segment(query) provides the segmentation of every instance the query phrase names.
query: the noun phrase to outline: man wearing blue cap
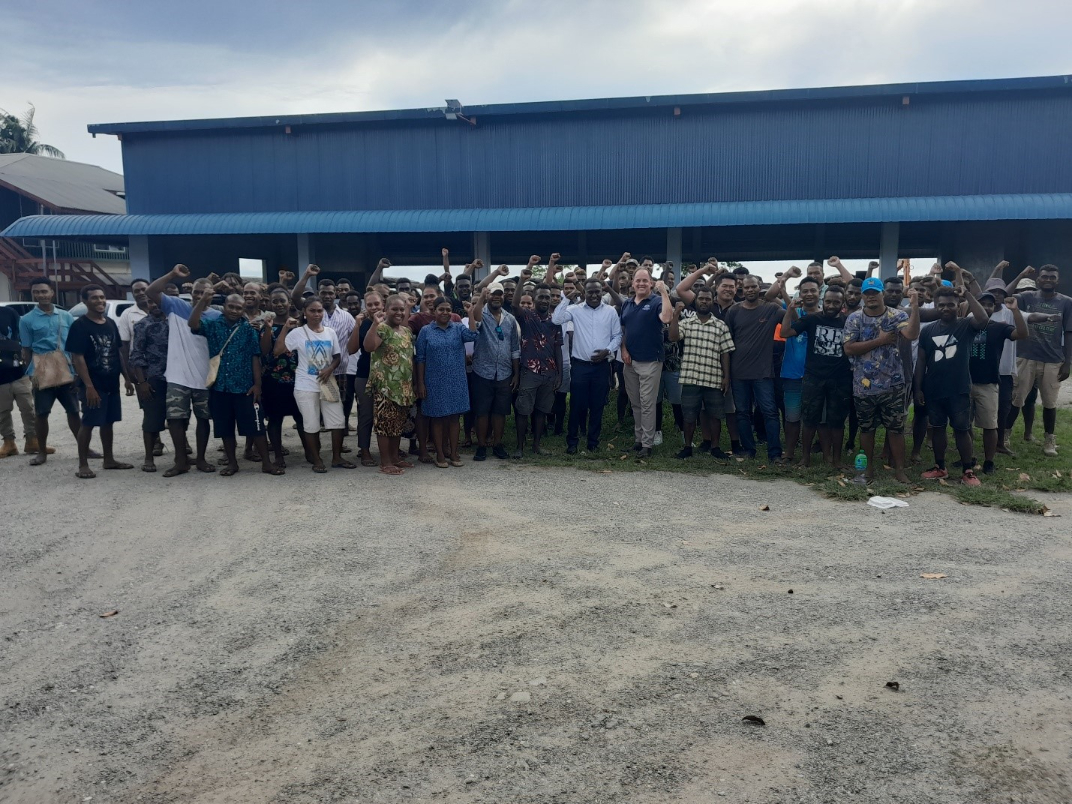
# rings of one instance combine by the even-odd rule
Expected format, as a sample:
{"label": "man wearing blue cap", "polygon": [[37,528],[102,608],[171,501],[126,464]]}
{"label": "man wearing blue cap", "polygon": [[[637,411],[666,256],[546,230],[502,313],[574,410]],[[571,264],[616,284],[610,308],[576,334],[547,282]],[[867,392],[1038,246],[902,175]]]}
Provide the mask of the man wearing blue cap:
{"label": "man wearing blue cap", "polygon": [[853,395],[861,431],[861,443],[868,460],[867,476],[870,481],[874,478],[875,434],[879,426],[885,427],[896,479],[904,484],[909,482],[905,470],[905,442],[903,432],[905,420],[905,388],[907,380],[897,344],[902,337],[910,341],[919,336],[919,317],[918,294],[913,290],[908,291],[911,304],[908,312],[887,307],[884,301],[883,283],[875,277],[869,277],[862,284],[863,308],[851,314],[846,323],[844,333],[844,353],[853,360]]}

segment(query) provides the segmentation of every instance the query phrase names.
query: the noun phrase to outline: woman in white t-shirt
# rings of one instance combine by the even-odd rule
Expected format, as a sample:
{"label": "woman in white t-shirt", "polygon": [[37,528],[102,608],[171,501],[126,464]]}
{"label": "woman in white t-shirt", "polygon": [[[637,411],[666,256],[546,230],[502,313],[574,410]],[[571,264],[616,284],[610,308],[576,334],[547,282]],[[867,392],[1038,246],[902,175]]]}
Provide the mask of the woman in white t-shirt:
{"label": "woman in white t-shirt", "polygon": [[273,352],[277,357],[288,351],[297,352],[298,364],[295,375],[294,396],[302,417],[302,438],[308,455],[313,461],[313,471],[319,473],[327,472],[320,455],[321,445],[319,436],[321,420],[332,436],[332,467],[353,469],[356,465],[342,457],[343,440],[346,432],[342,403],[336,390],[334,403],[321,398],[321,386],[330,384],[332,389],[338,389],[332,374],[341,360],[341,350],[335,330],[323,325],[324,309],[318,297],[312,297],[304,304],[305,325],[294,319],[288,319],[285,326],[286,337],[277,339]]}

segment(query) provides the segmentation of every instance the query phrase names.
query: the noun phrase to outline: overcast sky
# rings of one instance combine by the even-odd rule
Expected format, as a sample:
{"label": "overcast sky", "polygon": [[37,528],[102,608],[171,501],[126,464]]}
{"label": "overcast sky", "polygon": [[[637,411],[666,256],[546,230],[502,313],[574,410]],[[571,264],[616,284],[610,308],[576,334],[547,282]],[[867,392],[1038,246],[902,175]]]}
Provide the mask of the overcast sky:
{"label": "overcast sky", "polygon": [[1061,74],[1072,71],[1066,42],[1072,27],[1072,3],[1049,0],[621,0],[477,0],[468,2],[325,0],[319,2],[206,0],[119,2],[99,0],[42,0],[1,7],[6,44],[0,108],[19,113],[34,102],[42,140],[63,150],[68,158],[122,171],[120,146],[114,137],[90,138],[85,127],[91,123],[442,106],[445,98],[458,98],[465,104]]}

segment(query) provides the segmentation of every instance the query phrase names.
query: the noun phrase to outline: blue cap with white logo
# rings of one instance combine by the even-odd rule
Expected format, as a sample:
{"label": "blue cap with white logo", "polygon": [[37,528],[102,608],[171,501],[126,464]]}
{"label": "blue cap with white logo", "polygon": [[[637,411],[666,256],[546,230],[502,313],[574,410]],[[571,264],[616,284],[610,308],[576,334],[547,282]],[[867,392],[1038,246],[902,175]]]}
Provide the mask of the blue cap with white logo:
{"label": "blue cap with white logo", "polygon": [[883,292],[884,288],[882,281],[875,277],[869,277],[863,281],[861,290],[862,294],[871,291]]}

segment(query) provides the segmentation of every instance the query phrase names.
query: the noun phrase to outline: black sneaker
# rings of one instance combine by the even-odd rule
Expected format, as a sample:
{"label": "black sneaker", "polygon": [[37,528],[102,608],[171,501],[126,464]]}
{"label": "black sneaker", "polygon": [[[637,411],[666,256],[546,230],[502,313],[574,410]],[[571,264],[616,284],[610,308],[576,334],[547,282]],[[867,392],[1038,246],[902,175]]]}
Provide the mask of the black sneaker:
{"label": "black sneaker", "polygon": [[719,448],[715,447],[710,450],[710,455],[715,459],[723,461],[730,460],[731,456],[726,453]]}
{"label": "black sneaker", "polygon": [[647,459],[652,457],[652,448],[641,448],[637,455],[637,459],[640,460]]}
{"label": "black sneaker", "polygon": [[493,448],[493,453],[496,458],[501,459],[508,459],[509,456],[505,448],[501,443]]}
{"label": "black sneaker", "polygon": [[712,445],[709,440],[703,440],[699,446],[699,450],[702,452],[706,452],[710,450]]}
{"label": "black sneaker", "polygon": [[678,459],[687,459],[693,457],[693,449],[691,446],[687,446],[678,452],[675,457]]}
{"label": "black sneaker", "polygon": [[983,469],[983,473],[989,475],[995,473],[995,465],[993,461],[984,461]]}
{"label": "black sneaker", "polygon": [[486,447],[480,446],[476,449],[473,459],[475,461],[485,461],[487,456]]}
{"label": "black sneaker", "polygon": [[632,449],[636,452],[640,452],[643,448],[641,443],[636,441]]}
{"label": "black sneaker", "polygon": [[599,446],[598,442],[596,443],[589,443],[586,448],[589,453],[593,453],[598,451]]}
{"label": "black sneaker", "polygon": [[575,455],[578,451],[578,447],[575,445],[571,445],[567,447],[566,454],[571,455]]}

